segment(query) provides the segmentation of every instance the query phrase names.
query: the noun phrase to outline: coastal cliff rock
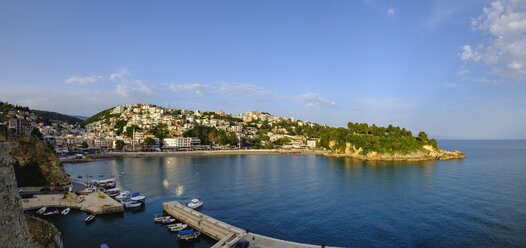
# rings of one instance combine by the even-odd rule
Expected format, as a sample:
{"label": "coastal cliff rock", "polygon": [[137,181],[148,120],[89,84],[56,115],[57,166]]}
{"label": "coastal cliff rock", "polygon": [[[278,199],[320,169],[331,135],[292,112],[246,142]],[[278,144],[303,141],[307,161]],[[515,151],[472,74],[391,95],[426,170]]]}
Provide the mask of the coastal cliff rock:
{"label": "coastal cliff rock", "polygon": [[19,187],[28,186],[57,186],[70,184],[69,178],[65,171],[63,166],[54,152],[41,140],[34,136],[10,136],[9,141],[12,147],[12,157],[17,181]]}
{"label": "coastal cliff rock", "polygon": [[[47,221],[31,217],[30,219],[24,215],[20,196],[18,192],[17,182],[15,176],[11,154],[12,150],[11,146],[6,143],[0,142],[0,225],[0,247],[24,248],[29,247],[41,247],[50,248],[55,247],[59,248],[63,247],[61,235],[57,228]],[[39,229],[45,232],[38,232]]]}
{"label": "coastal cliff rock", "polygon": [[380,153],[373,151],[366,154],[362,154],[362,148],[357,148],[352,144],[348,142],[346,143],[345,150],[339,149],[335,149],[336,141],[329,141],[329,147],[334,151],[328,155],[331,156],[340,156],[351,157],[357,159],[363,160],[380,161],[410,161],[433,160],[463,159],[465,156],[465,154],[461,152],[456,150],[452,152],[434,148],[428,145],[424,145],[421,149],[405,154],[400,153],[396,152],[391,154],[392,153]]}

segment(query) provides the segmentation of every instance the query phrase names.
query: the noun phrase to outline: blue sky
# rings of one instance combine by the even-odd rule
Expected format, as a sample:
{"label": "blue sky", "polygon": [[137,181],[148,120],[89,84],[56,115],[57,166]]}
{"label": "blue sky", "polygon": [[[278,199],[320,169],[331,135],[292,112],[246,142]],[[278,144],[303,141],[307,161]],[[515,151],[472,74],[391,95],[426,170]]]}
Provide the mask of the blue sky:
{"label": "blue sky", "polygon": [[400,125],[416,132],[424,130],[431,136],[441,138],[526,138],[526,0],[462,1],[445,0],[441,1],[245,1],[0,1],[0,100],[35,108],[71,114],[88,116],[106,108],[122,104],[150,103],[168,107],[214,111],[222,110],[235,114],[255,110],[336,126],[346,126],[347,121]]}

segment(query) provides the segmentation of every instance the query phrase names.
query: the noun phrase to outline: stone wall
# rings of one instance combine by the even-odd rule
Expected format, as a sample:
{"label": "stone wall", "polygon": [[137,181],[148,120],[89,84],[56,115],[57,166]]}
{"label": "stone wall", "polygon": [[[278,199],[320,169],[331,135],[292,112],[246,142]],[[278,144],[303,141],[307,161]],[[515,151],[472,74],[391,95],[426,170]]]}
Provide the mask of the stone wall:
{"label": "stone wall", "polygon": [[0,143],[0,211],[0,247],[9,247],[18,248],[34,247],[36,246],[28,230],[22,208],[20,196],[19,194],[11,159],[11,146],[6,143]]}
{"label": "stone wall", "polygon": [[41,219],[25,216],[23,210],[13,167],[12,156],[12,148],[10,144],[4,142],[0,142],[0,247],[21,248],[31,247],[62,248],[63,244],[61,234],[57,228],[50,223]]}

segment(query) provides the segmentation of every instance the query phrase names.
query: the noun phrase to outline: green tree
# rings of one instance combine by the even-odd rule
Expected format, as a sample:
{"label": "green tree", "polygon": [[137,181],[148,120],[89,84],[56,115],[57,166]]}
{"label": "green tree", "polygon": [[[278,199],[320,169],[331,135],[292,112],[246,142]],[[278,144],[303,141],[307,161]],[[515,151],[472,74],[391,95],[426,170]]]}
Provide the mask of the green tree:
{"label": "green tree", "polygon": [[147,146],[149,148],[153,145],[157,144],[156,143],[156,142],[153,138],[149,137],[148,137],[144,139],[143,142],[143,146]]}
{"label": "green tree", "polygon": [[122,151],[125,146],[125,145],[124,141],[120,140],[117,140],[116,143],[116,149],[120,151]]}
{"label": "green tree", "polygon": [[81,145],[80,147],[83,148],[88,148],[89,146],[87,142],[85,140]]}
{"label": "green tree", "polygon": [[419,140],[424,141],[429,141],[429,139],[426,133],[422,131],[420,133],[419,131],[418,138]]}

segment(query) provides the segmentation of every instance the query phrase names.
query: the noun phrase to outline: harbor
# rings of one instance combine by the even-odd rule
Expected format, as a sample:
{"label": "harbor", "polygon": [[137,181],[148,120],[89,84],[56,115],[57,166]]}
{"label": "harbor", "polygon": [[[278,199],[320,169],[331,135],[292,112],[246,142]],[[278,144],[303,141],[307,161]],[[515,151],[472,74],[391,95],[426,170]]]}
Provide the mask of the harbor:
{"label": "harbor", "polygon": [[274,247],[289,248],[312,247],[326,247],[323,245],[312,245],[293,242],[288,241],[251,233],[247,231],[223,222],[201,213],[184,205],[177,201],[173,201],[163,203],[163,210],[171,216],[183,222],[202,233],[219,241],[211,247],[216,248],[225,248],[236,247],[237,243],[247,242],[252,247]]}

